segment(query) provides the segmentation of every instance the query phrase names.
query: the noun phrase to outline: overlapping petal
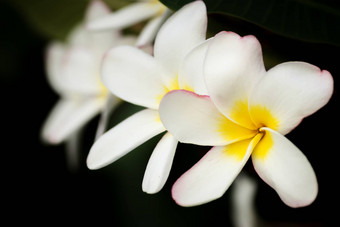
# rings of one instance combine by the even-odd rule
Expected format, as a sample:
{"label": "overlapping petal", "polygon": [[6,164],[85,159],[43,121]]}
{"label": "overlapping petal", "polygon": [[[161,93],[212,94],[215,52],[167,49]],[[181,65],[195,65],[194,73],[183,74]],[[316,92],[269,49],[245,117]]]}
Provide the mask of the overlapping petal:
{"label": "overlapping petal", "polygon": [[129,102],[154,109],[157,109],[162,96],[167,90],[163,83],[161,78],[162,72],[159,68],[159,66],[153,57],[146,53],[136,48],[128,46],[122,46],[111,49],[106,55],[102,64],[102,79],[104,84],[112,93]]}
{"label": "overlapping petal", "polygon": [[195,1],[184,6],[166,21],[160,29],[155,40],[154,53],[155,58],[165,70],[167,73],[164,79],[165,83],[169,85],[171,84],[178,74],[179,67],[185,56],[192,48],[204,41],[206,36],[207,18],[205,4],[201,1]]}
{"label": "overlapping petal", "polygon": [[110,13],[110,9],[105,3],[100,0],[94,0],[89,3],[90,4],[85,13],[85,20],[87,21],[91,21],[99,18],[109,14]]}
{"label": "overlapping petal", "polygon": [[208,93],[206,88],[205,81],[203,73],[203,67],[206,51],[209,44],[210,38],[204,42],[196,47],[188,53],[183,61],[179,70],[179,75],[178,80],[180,88],[195,92],[196,93],[202,95],[207,95]]}
{"label": "overlapping petal", "polygon": [[204,157],[189,170],[180,177],[175,183],[172,189],[172,195],[174,200],[181,206],[193,206],[202,204],[218,198],[222,196],[237,176],[247,161],[254,147],[258,141],[258,137],[256,137],[252,140],[245,140],[225,146],[212,148]]}
{"label": "overlapping petal", "polygon": [[124,28],[151,17],[157,15],[157,13],[163,10],[164,6],[160,4],[151,4],[147,2],[140,2],[131,4],[109,15],[90,22],[87,26],[90,30],[118,29]]}
{"label": "overlapping petal", "polygon": [[60,100],[52,110],[49,116],[45,122],[42,129],[42,139],[48,143],[57,144],[63,141],[70,135],[80,128],[86,122],[99,113],[104,104],[104,99],[92,98],[94,99],[80,100],[72,100],[64,99]]}
{"label": "overlapping petal", "polygon": [[307,206],[315,200],[318,190],[318,186],[315,174],[311,165],[303,153],[292,143],[282,135],[268,128],[261,128],[265,132],[264,136],[255,148],[252,156],[252,160],[255,168],[260,177],[276,191],[284,203],[292,207],[298,207]]}
{"label": "overlapping petal", "polygon": [[261,46],[257,39],[253,36],[248,36],[242,37],[232,32],[221,32],[214,37],[209,46],[207,52],[204,67],[204,72],[208,91],[211,98],[221,112],[230,119],[246,127],[253,129],[255,128],[251,120],[247,110],[248,106],[247,102],[249,95],[252,90],[265,74],[265,69],[263,63]]}
{"label": "overlapping petal", "polygon": [[159,142],[156,147],[153,151],[146,168],[143,180],[142,187],[143,191],[150,194],[156,193],[160,191],[164,185],[169,175],[176,149],[178,142],[168,131]]}
{"label": "overlapping petal", "polygon": [[[104,53],[106,51],[120,40],[122,36],[120,30],[114,30],[99,32],[90,32],[89,30],[85,29],[84,24],[80,24],[71,31],[67,38],[66,44],[67,43],[69,48],[74,47],[86,48],[90,49],[95,52],[95,54],[102,56]],[[100,60],[102,59],[97,59]]]}
{"label": "overlapping petal", "polygon": [[62,43],[58,42],[54,42],[50,44],[49,44],[47,48],[46,55],[46,67],[47,77],[48,81],[51,86],[57,93],[62,94],[65,86],[65,81],[59,76],[60,74],[61,68],[63,61],[63,57],[65,53],[65,47]]}
{"label": "overlapping petal", "polygon": [[152,43],[152,42],[156,36],[157,33],[164,21],[169,15],[170,14],[170,10],[168,10],[161,15],[163,16],[159,16],[155,17],[148,22],[145,26],[140,33],[136,42],[136,46],[143,46]]}
{"label": "overlapping petal", "polygon": [[[42,130],[44,140],[51,143],[58,143],[64,141],[69,136],[83,125],[102,109],[107,95],[107,89],[102,85],[99,73],[99,68],[100,62],[105,51],[118,40],[116,39],[121,36],[119,31],[112,31],[95,34],[87,32],[82,23],[81,23],[70,32],[65,43],[54,42],[48,46],[46,60],[46,69],[48,79],[51,85],[57,92],[63,100],[58,103],[51,113]],[[109,8],[102,2],[97,0],[90,3],[86,11],[85,20],[91,20],[95,18],[109,13]]]}
{"label": "overlapping petal", "polygon": [[85,48],[71,48],[63,58],[63,63],[61,67],[61,72],[59,76],[63,82],[65,91],[69,94],[96,95],[99,95],[105,92],[101,84],[99,72],[99,62],[96,58],[95,54],[89,49]]}
{"label": "overlapping petal", "polygon": [[160,117],[165,127],[170,132],[181,142],[202,145],[213,145],[218,146],[225,145],[242,139],[254,137],[256,133],[253,131],[240,126],[234,123],[222,115],[216,108],[208,96],[201,96],[191,92],[183,90],[176,90],[165,95],[161,102],[159,110]]}
{"label": "overlapping petal", "polygon": [[165,130],[162,124],[159,120],[158,114],[157,110],[145,109],[133,115],[120,123],[102,135],[93,145],[90,150],[89,154],[87,158],[87,164],[88,168],[93,169],[98,169],[107,165],[113,162],[126,154],[149,139]]}
{"label": "overlapping petal", "polygon": [[[329,100],[333,92],[333,81],[332,77],[328,71],[324,70],[321,71],[318,67],[304,62],[288,62],[276,66],[268,71],[265,77],[264,76],[252,93],[249,100],[250,107],[253,106],[261,106],[266,107],[277,120],[277,127],[266,126],[276,130],[282,134],[286,134],[299,124],[303,118],[313,113],[325,105]],[[252,120],[259,125],[262,117],[258,115],[264,113],[257,113],[250,108]]]}

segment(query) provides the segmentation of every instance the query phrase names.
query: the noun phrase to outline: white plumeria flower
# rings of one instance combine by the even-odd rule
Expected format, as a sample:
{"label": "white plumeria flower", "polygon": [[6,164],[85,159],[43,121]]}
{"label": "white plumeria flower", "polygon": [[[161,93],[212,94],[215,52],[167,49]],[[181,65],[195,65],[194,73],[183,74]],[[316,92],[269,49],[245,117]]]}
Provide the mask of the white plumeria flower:
{"label": "white plumeria flower", "polygon": [[289,62],[280,64],[266,72],[263,62],[261,46],[257,39],[253,36],[241,37],[231,32],[220,32],[209,43],[204,64],[204,76],[209,96],[202,96],[186,91],[174,91],[164,97],[160,105],[159,111],[161,119],[166,129],[170,132],[181,142],[214,146],[200,161],[178,179],[172,188],[172,196],[177,203],[183,206],[192,206],[202,204],[221,197],[231,184],[251,155],[254,167],[259,176],[276,191],[284,203],[292,207],[299,207],[308,205],[313,202],[317,195],[318,187],[315,174],[309,162],[302,152],[284,136],[299,124],[303,118],[315,112],[329,101],[333,91],[333,79],[329,72],[304,62]]}
{"label": "white plumeria flower", "polygon": [[169,10],[167,10],[167,7],[157,0],[141,0],[137,2],[129,5],[111,14],[106,16],[90,22],[87,27],[91,30],[97,31],[101,30],[114,29],[121,29],[126,28],[137,23],[145,20],[151,17],[151,19],[145,26],[141,32],[137,40],[136,45],[139,46],[143,46],[152,42],[157,33],[158,30],[162,24],[169,14]]}
{"label": "white plumeria flower", "polygon": [[[206,9],[203,1],[196,1],[185,6],[169,18],[161,28],[156,38],[154,48],[154,57],[141,51],[137,48],[126,46],[114,48],[107,53],[102,66],[102,76],[104,85],[113,93],[124,100],[147,108],[128,118],[104,134],[95,142],[90,151],[87,160],[87,164],[90,169],[97,169],[105,166],[113,162],[156,135],[165,131],[158,114],[158,106],[163,96],[171,90],[180,89],[188,89],[202,94],[206,94],[202,71],[198,66],[202,66],[204,54],[207,46],[205,39],[207,20]],[[166,133],[157,145],[152,154],[147,166],[142,185],[143,191],[150,193],[156,193],[163,187],[169,174],[178,141],[170,133]]]}
{"label": "white plumeria flower", "polygon": [[[105,51],[116,45],[131,43],[135,42],[136,38],[128,37],[124,37],[117,31],[113,31],[97,33],[92,33],[86,30],[83,23],[74,29],[69,36],[66,43],[54,42],[50,44],[47,50],[46,67],[48,80],[53,89],[62,97],[52,110],[44,124],[42,130],[42,139],[48,143],[57,144],[64,141],[104,108],[109,93],[102,83],[99,75],[100,64]],[[85,22],[110,13],[109,8],[100,1],[92,1],[87,10],[86,15]],[[118,98],[112,97],[112,103],[118,103]]]}

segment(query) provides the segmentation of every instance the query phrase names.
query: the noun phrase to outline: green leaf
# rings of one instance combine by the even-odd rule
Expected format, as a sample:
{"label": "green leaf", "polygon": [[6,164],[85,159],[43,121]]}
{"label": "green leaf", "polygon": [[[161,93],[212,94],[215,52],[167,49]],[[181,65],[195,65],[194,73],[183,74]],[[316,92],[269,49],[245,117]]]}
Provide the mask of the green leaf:
{"label": "green leaf", "polygon": [[[204,0],[207,6],[207,10],[210,14],[214,13],[243,20],[257,25],[277,34],[288,37],[305,41],[340,45],[340,8],[336,1],[316,0],[235,0]],[[193,0],[161,0],[161,2],[173,10],[177,10],[184,5]]]}

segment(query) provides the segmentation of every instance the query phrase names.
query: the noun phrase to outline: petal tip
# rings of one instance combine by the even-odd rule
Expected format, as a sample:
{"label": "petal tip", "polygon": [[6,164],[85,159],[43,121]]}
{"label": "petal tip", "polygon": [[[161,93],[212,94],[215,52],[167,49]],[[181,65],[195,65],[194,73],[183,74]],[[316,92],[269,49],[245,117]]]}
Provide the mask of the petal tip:
{"label": "petal tip", "polygon": [[315,185],[313,191],[309,193],[305,193],[305,197],[302,199],[299,198],[294,201],[282,201],[288,206],[294,208],[300,208],[305,207],[310,205],[316,200],[318,193],[318,184],[315,177]]}
{"label": "petal tip", "polygon": [[[102,161],[100,161],[100,158],[98,154],[98,148],[96,148],[96,141],[92,146],[90,150],[86,159],[86,164],[88,168],[88,169],[92,170],[96,170],[101,168],[102,167],[106,165],[102,164]],[[99,139],[100,141],[100,138]]]}
{"label": "petal tip", "polygon": [[91,151],[86,160],[86,164],[88,168],[88,169],[93,170],[99,169],[101,167],[98,167],[98,165],[94,159],[93,161],[93,158],[91,154]]}
{"label": "petal tip", "polygon": [[206,11],[206,6],[204,2],[205,1],[197,0],[199,1],[194,1],[192,2],[187,4],[186,7],[194,7],[194,5],[197,9],[195,10],[200,10],[198,9],[205,11]]}
{"label": "petal tip", "polygon": [[177,180],[171,189],[171,194],[173,199],[177,205],[184,207],[189,207],[192,205],[187,204],[179,198],[178,188],[177,188],[176,184],[178,180]]}
{"label": "petal tip", "polygon": [[146,184],[143,182],[142,187],[142,191],[148,194],[154,194],[158,193],[161,189],[161,188],[152,187],[152,185]]}
{"label": "petal tip", "polygon": [[333,88],[333,85],[334,81],[332,76],[330,72],[326,70],[321,70],[321,76],[325,77],[326,80],[327,78],[330,82]]}
{"label": "petal tip", "polygon": [[241,36],[238,34],[232,31],[222,31],[218,33],[214,36],[217,37],[226,38],[238,40],[246,42],[253,42],[260,45],[260,44],[257,38],[253,35],[249,35]]}
{"label": "petal tip", "polygon": [[59,136],[55,133],[50,132],[43,130],[41,133],[40,138],[43,143],[53,145],[57,145],[61,144],[64,140],[65,139],[60,136]]}

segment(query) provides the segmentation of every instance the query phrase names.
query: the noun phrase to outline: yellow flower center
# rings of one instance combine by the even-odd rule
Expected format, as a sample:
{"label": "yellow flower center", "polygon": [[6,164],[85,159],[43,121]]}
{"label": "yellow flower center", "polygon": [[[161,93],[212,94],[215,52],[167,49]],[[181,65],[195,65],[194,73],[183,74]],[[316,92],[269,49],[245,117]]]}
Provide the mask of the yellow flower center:
{"label": "yellow flower center", "polygon": [[[264,132],[257,133],[261,135],[263,135],[262,136],[259,143],[257,144],[252,153],[253,156],[258,159],[264,160],[268,153],[268,152],[273,145],[273,140],[271,135],[262,130]],[[261,131],[261,130],[262,129],[258,130]]]}
{"label": "yellow flower center", "polygon": [[[230,116],[233,121],[230,120],[225,117],[221,121],[217,130],[221,135],[229,141],[247,141],[247,145],[249,143],[248,139],[256,137],[258,142],[253,151],[253,155],[261,159],[265,158],[269,150],[273,145],[273,141],[269,133],[264,130],[263,131],[263,127],[267,127],[276,131],[279,127],[279,121],[266,106],[260,105],[255,105],[249,106],[247,100],[240,100],[235,103],[230,113]],[[245,154],[246,150],[238,148],[238,151],[234,150],[233,152],[234,156],[241,157]],[[232,147],[227,149],[229,150],[234,146],[228,145],[228,147]],[[234,152],[238,152],[237,156]],[[230,154],[230,151],[227,152]]]}
{"label": "yellow flower center", "polygon": [[177,75],[166,85],[164,85],[164,92],[156,97],[156,98],[158,101],[158,103],[160,103],[163,97],[169,92],[175,90],[179,90],[181,89],[189,91],[194,92],[194,89],[190,86],[186,84],[183,84],[180,86],[178,78],[178,75]]}

